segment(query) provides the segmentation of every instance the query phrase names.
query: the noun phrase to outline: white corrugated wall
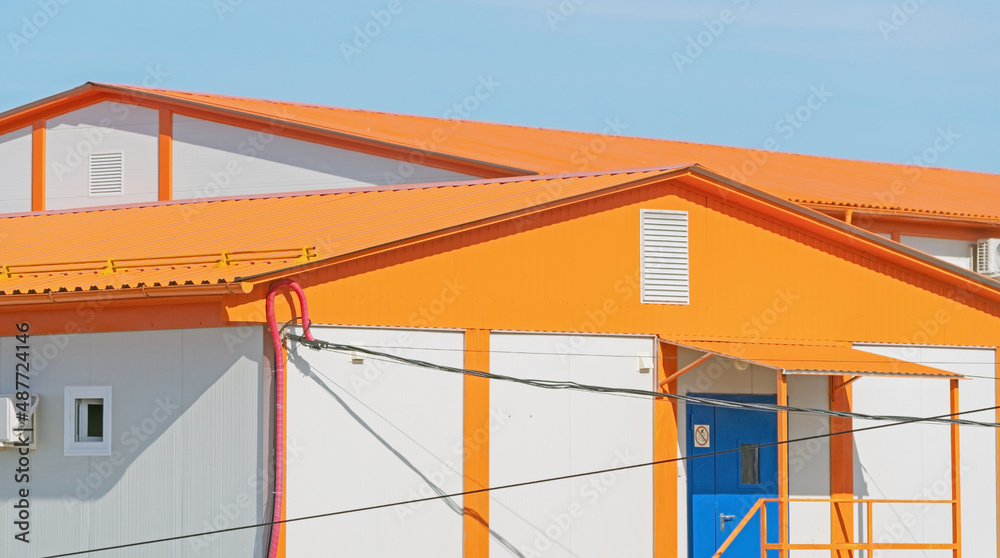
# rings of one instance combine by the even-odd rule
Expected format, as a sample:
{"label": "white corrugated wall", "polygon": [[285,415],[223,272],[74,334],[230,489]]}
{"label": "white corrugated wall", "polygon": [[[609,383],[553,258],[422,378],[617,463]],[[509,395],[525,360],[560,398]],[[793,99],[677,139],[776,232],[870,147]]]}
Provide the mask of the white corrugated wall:
{"label": "white corrugated wall", "polygon": [[[157,110],[113,102],[102,102],[49,119],[46,123],[46,210],[102,206],[158,200],[158,150],[159,116]],[[90,154],[123,152],[122,195],[90,195]]]}
{"label": "white corrugated wall", "polygon": [[276,123],[273,133],[263,132],[216,123],[180,115],[174,115],[173,194],[175,199],[193,199],[226,196],[354,187],[376,185],[468,180],[476,177],[394,159],[385,158],[280,136],[282,124]]}
{"label": "white corrugated wall", "polygon": [[[29,390],[41,394],[37,420],[38,449],[29,454],[31,474],[28,485],[14,482],[17,453],[0,451],[0,521],[4,526],[0,555],[12,558],[29,558],[262,522],[270,475],[261,450],[271,442],[259,416],[266,404],[262,382],[263,331],[258,327],[43,336],[31,337],[32,373]],[[112,456],[63,456],[63,393],[66,385],[112,385]],[[206,537],[105,552],[100,556],[133,557],[261,556],[264,539],[258,528]],[[13,495],[24,486],[30,490],[31,544],[13,540]],[[15,341],[9,336],[0,340],[0,393],[14,392]]]}
{"label": "white corrugated wall", "polygon": [[[292,343],[289,349],[287,407],[287,517],[292,518],[428,497],[463,491],[463,376],[393,363],[367,356],[354,363],[349,355],[325,351],[318,352]],[[332,556],[410,556],[461,557],[463,552],[461,497],[450,505],[442,500],[291,523],[287,527],[287,552],[289,557]],[[464,333],[459,331],[321,327],[314,324],[310,330],[319,339],[360,346],[460,368],[464,361]]]}
{"label": "white corrugated wall", "polygon": [[[855,492],[860,498],[951,499],[950,430],[947,425],[921,424],[899,426],[856,434]],[[962,496],[962,528],[963,550],[966,556],[994,556],[997,552],[997,524],[996,433],[990,428],[963,426],[960,430],[961,442],[960,465]],[[994,407],[995,403],[995,350],[991,348],[857,344],[855,348],[967,375],[969,379],[959,381],[960,411]],[[860,379],[853,384],[854,408],[859,413],[895,414],[922,417],[949,414],[949,381],[940,379],[896,378],[872,378]],[[874,512],[876,540],[899,542],[951,542],[951,511],[949,506],[877,505]],[[994,411],[963,414],[960,418],[994,423]],[[905,551],[883,551],[885,557],[913,555]],[[926,556],[950,556],[949,551],[925,551]],[[856,512],[859,533],[863,533],[863,513]],[[855,420],[855,429],[879,423]]]}
{"label": "white corrugated wall", "polygon": [[3,186],[0,190],[0,213],[26,212],[31,210],[32,162],[32,129],[31,126],[0,135],[0,174],[3,178]]}
{"label": "white corrugated wall", "polygon": [[[499,418],[490,437],[490,482],[494,486],[643,463],[652,461],[653,411],[651,399],[562,390],[550,390],[493,380],[490,387],[490,410]],[[640,468],[491,492],[490,525],[495,534],[490,541],[491,557],[517,556],[504,545],[508,543],[525,556],[568,557],[652,556],[653,532],[652,467]],[[655,374],[638,372],[639,355],[654,356],[655,340],[647,337],[504,333],[491,334],[490,372],[522,378],[543,379],[647,390],[654,389]]]}

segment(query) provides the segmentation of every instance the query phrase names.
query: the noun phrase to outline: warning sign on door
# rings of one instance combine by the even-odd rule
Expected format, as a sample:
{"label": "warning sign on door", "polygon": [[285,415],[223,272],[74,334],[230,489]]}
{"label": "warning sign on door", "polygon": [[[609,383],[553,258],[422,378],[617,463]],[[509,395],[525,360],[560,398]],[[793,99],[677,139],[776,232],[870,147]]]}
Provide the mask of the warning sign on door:
{"label": "warning sign on door", "polygon": [[710,429],[709,425],[697,424],[694,427],[694,447],[699,448],[710,448]]}

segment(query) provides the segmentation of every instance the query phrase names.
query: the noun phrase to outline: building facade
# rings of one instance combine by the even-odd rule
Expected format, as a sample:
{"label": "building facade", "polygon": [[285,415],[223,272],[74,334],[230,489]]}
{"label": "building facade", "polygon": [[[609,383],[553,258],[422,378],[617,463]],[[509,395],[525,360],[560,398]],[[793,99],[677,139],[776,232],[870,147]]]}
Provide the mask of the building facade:
{"label": "building facade", "polygon": [[0,499],[4,556],[45,556],[114,547],[108,556],[389,556],[710,556],[727,544],[726,556],[759,555],[843,556],[850,550],[998,555],[997,323],[1000,318],[1000,284],[978,272],[979,243],[997,235],[996,176],[775,154],[679,143],[433,119],[177,92],[90,84],[0,115],[3,238],[0,310],[10,328],[0,344],[0,403],[6,403]]}

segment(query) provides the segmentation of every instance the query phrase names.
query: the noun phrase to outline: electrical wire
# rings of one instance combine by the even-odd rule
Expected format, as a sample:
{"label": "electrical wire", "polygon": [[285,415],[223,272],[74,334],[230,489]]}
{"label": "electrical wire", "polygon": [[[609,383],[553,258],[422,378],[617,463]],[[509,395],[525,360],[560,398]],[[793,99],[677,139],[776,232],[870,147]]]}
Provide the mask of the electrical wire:
{"label": "electrical wire", "polygon": [[[460,492],[362,507],[249,525],[150,540],[46,556],[41,558],[60,558],[134,547],[258,528],[290,523],[338,516],[433,501],[448,498],[448,499],[489,492],[616,472],[636,469],[664,464],[688,461],[744,451],[747,446],[697,455],[672,458],[579,473],[570,474]],[[1000,406],[994,406],[929,417],[915,417],[908,420],[810,436],[774,442],[753,445],[752,447],[759,448],[771,447],[887,428],[913,423],[934,421],[966,414],[998,410]]]}
{"label": "electrical wire", "polygon": [[[380,347],[387,349],[396,349],[403,350],[418,349],[422,351],[449,353],[487,353],[497,355],[523,355],[568,356],[566,351],[541,351],[537,350],[527,351],[433,347],[415,347],[411,345],[393,345],[380,343]],[[818,359],[798,358],[794,359],[781,355],[782,360],[797,363],[826,363],[830,362],[839,363],[883,363],[885,360],[841,359]],[[573,356],[620,358],[634,360],[636,355],[632,354],[592,352],[574,354]],[[920,365],[932,367],[939,365],[961,364],[966,365],[971,363],[946,360],[921,360],[919,361],[907,361]],[[554,336],[577,337],[587,337],[593,334],[563,333],[543,332]],[[783,339],[782,342],[795,342],[800,341],[804,344],[823,344],[814,340]],[[655,336],[634,334],[609,334],[635,338],[646,338],[653,339]],[[963,373],[963,377],[997,380],[995,376],[983,376]],[[283,336],[286,329],[290,326],[298,323],[299,318],[295,318],[284,324],[281,330]],[[993,352],[996,348],[981,346],[963,346],[960,348],[989,350]],[[361,330],[372,329],[383,329],[370,326],[351,326]],[[406,331],[411,328],[387,328],[391,330]],[[740,343],[740,341],[734,341],[722,340],[725,342]],[[874,356],[885,356],[878,353],[870,353]],[[906,348],[905,344],[899,348]]]}
{"label": "electrical wire", "polygon": [[[538,388],[556,390],[562,389],[597,393],[671,399],[709,406],[757,410],[771,412],[786,412],[814,414],[832,417],[879,421],[910,421],[918,417],[887,415],[878,415],[783,405],[729,401],[697,396],[676,394],[630,388],[620,388],[583,384],[575,382],[519,378],[510,376],[442,365],[374,350],[366,348],[314,339],[286,332],[285,337],[293,340],[304,346],[317,350],[327,350],[346,354],[361,353],[384,360],[456,374],[477,376],[488,379],[511,382]],[[943,419],[928,419],[927,422],[994,428],[1000,427],[1000,423],[975,421],[949,418]]]}

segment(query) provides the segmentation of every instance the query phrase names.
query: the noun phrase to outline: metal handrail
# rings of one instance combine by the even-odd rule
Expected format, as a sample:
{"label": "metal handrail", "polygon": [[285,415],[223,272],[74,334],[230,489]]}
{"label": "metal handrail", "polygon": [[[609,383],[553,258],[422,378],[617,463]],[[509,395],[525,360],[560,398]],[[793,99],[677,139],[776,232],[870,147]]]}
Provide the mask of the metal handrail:
{"label": "metal handrail", "polygon": [[317,258],[314,245],[305,247],[228,251],[213,253],[189,254],[126,258],[116,258],[45,263],[9,264],[0,265],[0,279],[8,279],[12,277],[33,274],[72,273],[94,271],[111,273],[119,270],[144,267],[150,267],[215,264],[220,267],[235,263],[253,262],[268,259],[289,259],[298,258],[303,263]]}
{"label": "metal handrail", "polygon": [[[905,503],[910,504],[948,504],[955,506],[959,503],[955,499],[947,500],[864,499],[832,498],[759,498],[712,557],[720,558],[742,530],[759,510],[760,514],[761,552],[762,558],[766,558],[768,550],[867,550],[886,549],[927,550],[957,550],[960,544],[954,541],[950,543],[877,543],[873,541],[873,509],[875,504]],[[770,502],[786,503],[795,502],[828,503],[835,504],[864,504],[866,508],[866,542],[815,544],[794,544],[784,541],[773,543],[767,543],[767,528],[766,505]]]}

